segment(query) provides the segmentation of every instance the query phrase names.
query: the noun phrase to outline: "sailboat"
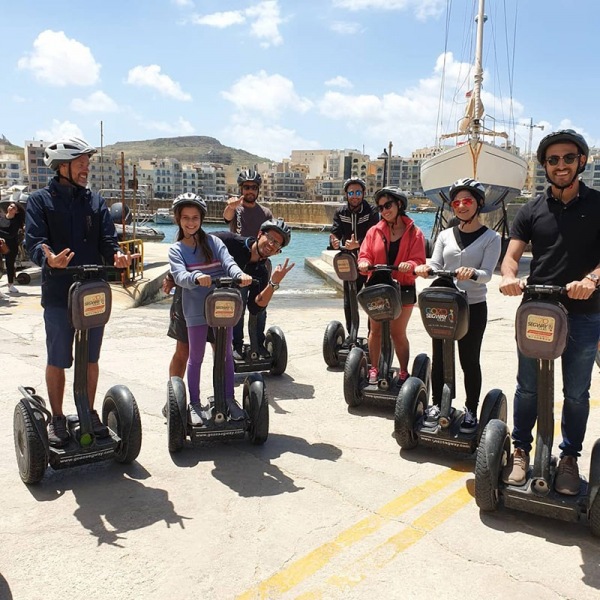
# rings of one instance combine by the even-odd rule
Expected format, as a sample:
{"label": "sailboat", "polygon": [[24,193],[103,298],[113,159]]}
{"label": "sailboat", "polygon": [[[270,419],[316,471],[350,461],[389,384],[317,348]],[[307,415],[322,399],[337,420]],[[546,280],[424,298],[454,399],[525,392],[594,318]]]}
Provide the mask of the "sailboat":
{"label": "sailboat", "polygon": [[422,188],[425,194],[438,208],[431,238],[433,242],[438,233],[447,226],[444,209],[449,210],[448,190],[452,183],[460,178],[471,177],[482,183],[486,189],[486,203],[482,212],[502,211],[500,216],[494,227],[505,239],[508,234],[506,204],[520,194],[526,179],[528,165],[526,161],[518,155],[515,148],[499,146],[485,140],[501,137],[508,141],[508,133],[487,129],[484,124],[484,109],[481,99],[483,76],[482,62],[484,23],[484,0],[479,0],[477,20],[477,29],[474,74],[474,84],[464,116],[459,124],[458,131],[443,135],[442,139],[466,137],[466,141],[438,153],[422,162],[420,172]]}

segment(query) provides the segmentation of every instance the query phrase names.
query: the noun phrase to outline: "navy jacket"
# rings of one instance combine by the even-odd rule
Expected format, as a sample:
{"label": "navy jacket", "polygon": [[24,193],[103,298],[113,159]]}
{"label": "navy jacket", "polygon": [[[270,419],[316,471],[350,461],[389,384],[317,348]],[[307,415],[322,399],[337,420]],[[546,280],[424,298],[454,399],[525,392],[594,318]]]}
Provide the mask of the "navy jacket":
{"label": "navy jacket", "polygon": [[72,276],[62,275],[49,275],[42,244],[47,244],[56,255],[67,247],[75,254],[69,265],[102,264],[114,265],[114,253],[120,249],[115,228],[104,200],[99,194],[88,189],[59,184],[56,176],[48,186],[31,194],[28,198],[25,223],[26,229],[25,241],[27,250],[32,261],[42,267],[42,306],[67,306],[69,287],[73,281]]}

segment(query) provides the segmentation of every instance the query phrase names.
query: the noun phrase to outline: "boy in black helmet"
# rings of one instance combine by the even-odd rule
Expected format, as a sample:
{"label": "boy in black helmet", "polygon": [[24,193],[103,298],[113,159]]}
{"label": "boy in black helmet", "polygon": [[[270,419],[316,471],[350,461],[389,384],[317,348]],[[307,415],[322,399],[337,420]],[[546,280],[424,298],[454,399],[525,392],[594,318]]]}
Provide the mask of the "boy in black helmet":
{"label": "boy in black helmet", "polygon": [[[584,171],[589,151],[586,140],[572,129],[552,133],[541,140],[537,153],[538,162],[543,166],[550,185],[546,191],[522,207],[511,226],[511,239],[501,267],[502,278],[500,289],[503,294],[515,296],[523,293],[523,283],[518,277],[518,264],[527,244],[531,242],[532,256],[528,283],[560,285],[567,287],[567,297],[563,303],[569,314],[569,341],[561,358],[562,364],[564,399],[562,422],[561,458],[555,481],[555,490],[562,494],[577,495],[581,489],[577,460],[582,448],[589,411],[589,391],[593,366],[600,334],[600,294],[597,290],[600,276],[600,192],[587,187],[577,176]],[[514,485],[525,483],[532,441],[532,432],[537,416],[537,377],[536,360],[519,354],[517,385],[514,400],[514,427],[512,435],[515,450],[503,472],[504,482]]]}

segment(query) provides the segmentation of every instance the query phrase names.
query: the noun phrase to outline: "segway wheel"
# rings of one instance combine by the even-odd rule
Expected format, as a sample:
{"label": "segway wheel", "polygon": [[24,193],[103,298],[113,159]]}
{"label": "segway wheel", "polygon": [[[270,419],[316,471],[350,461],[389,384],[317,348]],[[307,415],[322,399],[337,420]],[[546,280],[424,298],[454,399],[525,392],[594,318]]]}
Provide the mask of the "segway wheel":
{"label": "segway wheel", "polygon": [[589,513],[590,528],[592,533],[595,537],[600,537],[600,494],[597,494],[592,503]]}
{"label": "segway wheel", "polygon": [[243,390],[243,406],[249,417],[250,422],[248,430],[248,437],[252,444],[261,445],[265,443],[268,437],[269,427],[269,415],[268,398],[262,377],[255,374],[245,379]]}
{"label": "segway wheel", "polygon": [[413,366],[411,376],[416,377],[424,383],[427,397],[429,398],[431,386],[431,360],[427,354],[421,353],[416,356],[413,362]]}
{"label": "segway wheel", "polygon": [[345,338],[345,331],[343,325],[337,321],[332,321],[327,325],[323,339],[323,357],[328,367],[339,367],[338,353],[342,346]]}
{"label": "segway wheel", "polygon": [[133,395],[127,387],[122,385],[117,385],[110,388],[104,398],[102,409],[102,421],[119,436],[120,441],[115,450],[114,457],[117,462],[127,464],[133,462],[138,456],[141,449],[142,437],[142,430],[140,414],[137,404]]}
{"label": "segway wheel", "polygon": [[267,331],[265,338],[265,346],[267,350],[272,357],[272,365],[269,374],[276,376],[282,375],[285,371],[287,366],[288,358],[287,344],[282,330],[278,327],[270,327]]}
{"label": "segway wheel", "polygon": [[182,413],[179,405],[185,408],[187,404],[185,385],[179,377],[173,377],[168,381],[167,388],[167,418],[168,440],[168,448],[169,452],[174,453],[181,451],[184,445],[185,435],[185,425],[182,419]]}
{"label": "segway wheel", "polygon": [[355,347],[348,354],[344,367],[344,376],[343,380],[344,398],[349,407],[355,407],[361,404],[364,397],[363,390],[368,382],[368,365],[365,353],[362,349]]}
{"label": "segway wheel", "polygon": [[417,425],[422,421],[428,402],[427,390],[424,382],[420,378],[414,377],[409,377],[404,383],[400,391],[396,400],[394,420],[394,432],[396,440],[402,449],[407,450],[415,448],[418,444],[418,436],[416,430]]}
{"label": "segway wheel", "polygon": [[502,468],[506,463],[510,454],[511,446],[510,437],[506,423],[497,419],[493,419],[486,426],[481,437],[476,456],[475,479],[475,498],[477,506],[483,511],[491,512],[497,510],[499,501],[499,487]]}
{"label": "segway wheel", "polygon": [[20,477],[24,483],[29,484],[37,483],[42,479],[48,464],[48,458],[44,442],[41,438],[30,414],[22,399],[15,407],[13,423],[15,450]]}
{"label": "segway wheel", "polygon": [[29,273],[23,272],[21,272],[16,275],[16,280],[18,284],[22,285],[26,285],[30,283],[31,281],[31,277]]}
{"label": "segway wheel", "polygon": [[506,423],[507,419],[507,404],[506,397],[500,389],[493,389],[488,392],[483,400],[478,427],[477,440],[477,444],[479,445],[484,430],[490,420],[497,419]]}

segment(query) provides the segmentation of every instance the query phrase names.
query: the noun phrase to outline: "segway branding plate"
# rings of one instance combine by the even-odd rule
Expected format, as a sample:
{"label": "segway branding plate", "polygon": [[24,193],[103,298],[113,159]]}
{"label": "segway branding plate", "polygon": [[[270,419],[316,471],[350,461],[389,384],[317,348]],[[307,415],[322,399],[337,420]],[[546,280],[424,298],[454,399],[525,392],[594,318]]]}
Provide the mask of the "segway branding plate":
{"label": "segway branding plate", "polygon": [[207,324],[211,327],[232,327],[238,322],[241,316],[243,307],[243,302],[239,290],[235,289],[216,289],[208,294],[205,301],[205,313]]}
{"label": "segway branding plate", "polygon": [[418,302],[423,323],[428,334],[435,339],[444,339],[459,340],[468,332],[469,311],[468,304],[464,293],[454,288],[430,287],[423,291],[419,296]]}
{"label": "segway branding plate", "polygon": [[568,338],[568,318],[566,309],[559,303],[541,300],[531,300],[525,302],[518,308],[516,316],[516,334],[518,347],[525,356],[544,360],[554,360],[562,355],[566,346]]}
{"label": "segway branding plate", "polygon": [[343,281],[356,281],[358,275],[357,264],[355,256],[348,252],[341,252],[336,254],[333,260],[334,269],[338,277]]}
{"label": "segway branding plate", "polygon": [[84,330],[104,326],[110,318],[112,303],[111,289],[108,283],[104,281],[89,281],[85,282],[75,282],[71,287],[69,293],[69,312],[72,325],[76,330]]}
{"label": "segway branding plate", "polygon": [[374,321],[387,321],[396,319],[400,315],[402,307],[399,292],[396,285],[380,284],[365,287],[358,293],[357,297],[361,306]]}

